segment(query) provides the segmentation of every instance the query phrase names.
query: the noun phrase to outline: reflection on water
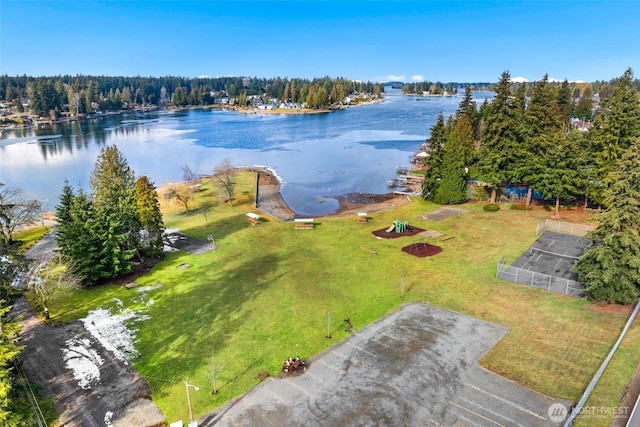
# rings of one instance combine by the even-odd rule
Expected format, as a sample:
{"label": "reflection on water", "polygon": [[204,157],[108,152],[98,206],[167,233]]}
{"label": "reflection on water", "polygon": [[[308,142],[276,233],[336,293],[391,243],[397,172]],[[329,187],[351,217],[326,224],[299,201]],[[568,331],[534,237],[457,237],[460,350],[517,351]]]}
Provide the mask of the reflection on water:
{"label": "reflection on water", "polygon": [[[338,206],[334,196],[350,192],[387,193],[386,181],[395,175],[395,167],[408,164],[409,158],[424,140],[440,112],[447,116],[455,111],[462,97],[425,98],[399,95],[395,92],[387,95],[384,102],[321,115],[276,115],[242,114],[224,111],[191,110],[180,112],[159,112],[118,115],[72,123],[3,131],[0,137],[0,182],[18,186],[34,198],[48,201],[48,209],[54,208],[65,180],[76,188],[88,189],[88,181],[98,155],[104,146],[115,144],[124,154],[129,164],[138,175],[146,175],[158,185],[182,180],[182,166],[186,164],[197,173],[209,174],[220,161],[228,157],[235,166],[261,165],[270,167],[284,181],[283,196],[292,209],[303,216],[334,212]],[[493,94],[477,93],[479,102]]]}

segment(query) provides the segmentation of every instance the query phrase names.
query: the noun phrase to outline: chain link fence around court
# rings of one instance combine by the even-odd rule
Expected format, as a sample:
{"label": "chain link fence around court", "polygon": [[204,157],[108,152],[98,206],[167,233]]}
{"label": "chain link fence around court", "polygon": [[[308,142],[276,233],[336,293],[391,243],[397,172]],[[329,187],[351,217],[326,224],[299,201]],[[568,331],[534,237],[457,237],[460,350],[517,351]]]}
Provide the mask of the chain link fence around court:
{"label": "chain link fence around court", "polygon": [[[526,285],[570,296],[584,299],[587,296],[584,290],[584,285],[580,282],[539,272],[510,265],[506,265],[504,257],[498,262],[496,277],[512,282]],[[542,223],[538,224],[536,231],[536,236],[540,237],[547,231],[583,237],[596,228],[591,226],[547,219]],[[576,259],[578,257],[566,254],[547,251],[532,247],[529,250],[530,253],[542,253],[559,258],[569,258]]]}
{"label": "chain link fence around court", "polygon": [[588,232],[589,232],[595,229],[595,227],[587,225],[581,224],[577,224],[566,222],[548,219],[546,219],[545,222],[538,224],[536,232],[536,236],[541,236],[545,231],[550,231],[578,236],[586,236]]}
{"label": "chain link fence around court", "polygon": [[585,299],[586,295],[583,284],[577,281],[562,278],[540,273],[534,271],[506,265],[504,258],[498,263],[496,277],[512,282],[526,285],[570,296]]}

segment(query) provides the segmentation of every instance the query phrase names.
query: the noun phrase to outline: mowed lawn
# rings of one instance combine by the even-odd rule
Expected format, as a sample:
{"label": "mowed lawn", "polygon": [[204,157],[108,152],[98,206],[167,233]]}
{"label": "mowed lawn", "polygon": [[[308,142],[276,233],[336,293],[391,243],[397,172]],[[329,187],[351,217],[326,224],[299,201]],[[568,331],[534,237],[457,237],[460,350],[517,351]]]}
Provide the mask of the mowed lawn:
{"label": "mowed lawn", "polygon": [[[484,212],[481,204],[463,204],[464,215],[434,223],[417,217],[439,207],[415,197],[411,203],[391,211],[371,213],[369,223],[356,223],[355,216],[318,218],[314,230],[294,230],[294,226],[269,217],[259,227],[247,224],[246,212],[260,212],[254,208],[255,174],[244,172],[237,176],[237,199],[233,207],[224,203],[213,183],[204,180],[193,207],[201,210],[187,213],[180,206],[162,201],[166,227],[178,227],[184,234],[204,240],[212,234],[218,250],[197,256],[182,252],[170,253],[137,283],[141,286],[161,285],[142,298],[132,289],[108,285],[58,296],[51,311],[57,322],[84,317],[88,311],[100,306],[120,310],[118,300],[128,309],[141,311],[151,318],[136,323],[139,356],[133,365],[151,384],[154,399],[170,421],[189,419],[184,381],[200,386],[200,391],[190,390],[194,413],[199,417],[247,391],[267,375],[277,376],[285,358],[297,354],[306,359],[349,336],[344,319],[349,318],[355,331],[413,299],[508,326],[512,331],[480,361],[485,368],[550,396],[577,401],[619,335],[628,313],[604,313],[587,302],[495,279],[496,264],[504,255],[510,263],[534,242],[536,225],[550,214],[541,208],[530,211],[503,209],[497,212]],[[592,406],[616,406],[639,360],[640,333],[635,325],[588,404]],[[377,240],[370,231],[388,227],[396,218],[424,229],[438,231],[454,238],[430,242],[443,247],[443,252],[431,258],[416,258],[401,251],[402,247],[418,240],[420,236]],[[213,351],[218,371],[218,395],[212,394],[210,361]],[[401,299],[402,282],[407,294]],[[360,247],[378,252],[374,256]]]}

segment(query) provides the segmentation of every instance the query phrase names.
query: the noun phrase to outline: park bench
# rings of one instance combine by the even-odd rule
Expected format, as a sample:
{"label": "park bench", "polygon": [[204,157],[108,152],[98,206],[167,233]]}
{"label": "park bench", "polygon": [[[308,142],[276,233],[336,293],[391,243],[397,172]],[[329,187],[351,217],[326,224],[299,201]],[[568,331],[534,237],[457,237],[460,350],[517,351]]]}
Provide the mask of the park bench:
{"label": "park bench", "polygon": [[357,214],[356,222],[361,223],[366,223],[368,220],[367,213],[366,213],[361,212]]}
{"label": "park bench", "polygon": [[246,213],[248,223],[254,226],[258,225],[262,222],[260,222],[260,217],[259,215],[252,212],[248,212],[250,213]]}
{"label": "park bench", "polygon": [[294,225],[295,230],[299,230],[312,229],[314,228],[314,224],[312,223],[298,223]]}
{"label": "park bench", "polygon": [[294,228],[297,230],[309,229],[313,229],[314,227],[314,218],[297,218],[293,220],[295,224]]}

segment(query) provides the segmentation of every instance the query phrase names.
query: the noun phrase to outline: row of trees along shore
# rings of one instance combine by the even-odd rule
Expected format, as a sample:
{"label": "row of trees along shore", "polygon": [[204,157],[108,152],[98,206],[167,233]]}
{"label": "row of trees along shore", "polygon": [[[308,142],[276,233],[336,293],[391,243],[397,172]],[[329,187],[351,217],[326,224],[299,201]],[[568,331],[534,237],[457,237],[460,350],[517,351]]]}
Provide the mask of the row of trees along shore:
{"label": "row of trees along shore", "polygon": [[638,300],[640,287],[640,162],[640,96],[630,68],[613,84],[610,96],[602,100],[594,115],[593,127],[584,133],[571,127],[571,94],[568,82],[558,85],[550,84],[546,75],[534,84],[529,98],[524,84],[512,85],[508,71],[503,73],[496,87],[494,100],[477,108],[469,87],[455,114],[446,120],[441,113],[426,142],[428,157],[424,160],[425,172],[423,196],[439,204],[453,204],[467,201],[467,179],[472,175],[491,191],[491,203],[495,204],[499,190],[510,183],[529,188],[522,208],[528,209],[534,189],[545,199],[555,200],[555,216],[559,215],[560,203],[583,200],[584,205],[602,208],[594,219],[599,225],[591,236],[595,243],[576,264],[579,280],[585,284],[587,292],[594,300],[626,303]]}
{"label": "row of trees along shore", "polygon": [[217,77],[213,78],[155,77],[65,76],[47,77],[11,76],[3,75],[0,79],[0,99],[14,104],[20,111],[24,111],[23,103],[28,105],[33,115],[57,117],[63,112],[78,114],[92,113],[96,110],[116,111],[148,106],[201,106],[214,104],[215,97],[226,97],[240,101],[254,95],[277,99],[283,102],[303,103],[316,108],[326,107],[343,101],[348,95],[356,93],[378,96],[384,91],[383,85],[340,78],[321,77],[310,80],[297,78]]}

